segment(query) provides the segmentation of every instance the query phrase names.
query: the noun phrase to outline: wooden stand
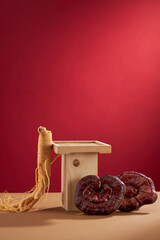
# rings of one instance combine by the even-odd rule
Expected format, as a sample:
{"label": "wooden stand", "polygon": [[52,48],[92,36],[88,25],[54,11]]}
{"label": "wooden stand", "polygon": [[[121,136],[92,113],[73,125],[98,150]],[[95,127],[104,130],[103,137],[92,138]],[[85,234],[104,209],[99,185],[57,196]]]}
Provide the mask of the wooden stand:
{"label": "wooden stand", "polygon": [[61,177],[61,182],[62,202],[62,206],[66,209],[64,210],[71,211],[78,210],[75,205],[74,203],[75,201],[74,196],[75,198],[75,192],[78,181],[83,177],[87,175],[97,175],[98,167],[98,153],[111,153],[111,145],[106,144],[98,141],[54,141],[53,144],[53,150],[58,154],[62,154]]}

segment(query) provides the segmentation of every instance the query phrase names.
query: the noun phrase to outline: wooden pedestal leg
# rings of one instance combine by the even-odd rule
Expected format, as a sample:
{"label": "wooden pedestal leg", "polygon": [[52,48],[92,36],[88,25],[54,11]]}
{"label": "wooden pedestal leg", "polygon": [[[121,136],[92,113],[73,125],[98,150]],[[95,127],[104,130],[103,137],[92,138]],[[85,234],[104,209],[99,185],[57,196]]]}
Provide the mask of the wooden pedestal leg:
{"label": "wooden pedestal leg", "polygon": [[83,177],[87,175],[97,175],[98,167],[98,153],[72,153],[70,154],[62,154],[62,164],[61,168],[62,172],[61,173],[61,182],[62,202],[62,206],[68,211],[73,211],[78,210],[75,205],[75,199],[74,201],[75,196],[75,192],[78,181]]}

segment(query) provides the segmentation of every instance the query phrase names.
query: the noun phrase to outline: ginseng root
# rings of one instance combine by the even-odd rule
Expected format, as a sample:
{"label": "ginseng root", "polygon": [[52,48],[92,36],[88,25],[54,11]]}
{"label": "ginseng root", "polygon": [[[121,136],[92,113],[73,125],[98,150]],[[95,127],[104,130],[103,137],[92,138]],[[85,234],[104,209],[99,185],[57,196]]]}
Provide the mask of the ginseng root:
{"label": "ginseng root", "polygon": [[[46,190],[49,191],[50,184],[51,168],[51,160],[52,140],[52,132],[45,129],[47,128],[44,127],[39,127],[38,130],[39,134],[38,145],[37,167],[35,171],[35,178],[36,184],[29,192],[30,194],[20,200],[18,200],[16,194],[15,196],[11,196],[7,193],[2,201],[0,198],[0,211],[1,211],[22,212],[30,210],[38,201],[45,193]],[[55,159],[61,155],[57,155]]]}

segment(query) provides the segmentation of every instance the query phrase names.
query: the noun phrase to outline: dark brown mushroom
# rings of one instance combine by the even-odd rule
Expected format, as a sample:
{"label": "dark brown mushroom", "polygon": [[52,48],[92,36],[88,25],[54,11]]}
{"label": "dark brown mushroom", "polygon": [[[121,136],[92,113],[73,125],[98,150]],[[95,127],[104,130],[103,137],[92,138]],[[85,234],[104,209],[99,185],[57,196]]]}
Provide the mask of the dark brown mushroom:
{"label": "dark brown mushroom", "polygon": [[126,185],[126,191],[124,199],[119,208],[119,210],[128,212],[133,210],[138,209],[143,205],[146,204],[150,204],[155,202],[157,198],[157,195],[153,181],[148,177],[140,173],[139,173],[132,171],[127,171],[129,172],[125,172],[118,176],[121,181]]}
{"label": "dark brown mushroom", "polygon": [[100,178],[94,175],[89,175],[85,177],[84,177],[78,182],[75,195],[75,205],[82,211],[87,214],[107,214],[105,215],[112,213],[117,210],[121,203],[123,199],[125,191],[125,186],[123,182],[117,177],[110,175],[105,175]]}

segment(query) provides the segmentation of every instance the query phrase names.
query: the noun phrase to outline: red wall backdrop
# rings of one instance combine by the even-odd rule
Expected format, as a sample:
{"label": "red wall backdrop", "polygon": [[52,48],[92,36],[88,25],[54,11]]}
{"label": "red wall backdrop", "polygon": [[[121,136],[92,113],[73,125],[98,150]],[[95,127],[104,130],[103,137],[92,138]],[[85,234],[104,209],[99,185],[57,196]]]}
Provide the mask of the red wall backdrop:
{"label": "red wall backdrop", "polygon": [[[132,170],[144,173],[154,180],[157,190],[160,190],[159,178],[160,158],[160,147],[159,143],[160,133],[160,7],[160,1],[148,0],[115,1],[87,0],[64,1],[58,0],[0,0],[0,31],[1,35],[0,42],[1,53],[0,60],[0,96],[1,100],[0,135],[0,191],[21,192],[26,191],[34,186],[34,172],[37,162],[37,141],[38,137],[37,128],[42,124],[52,131],[54,140],[90,140],[95,139],[112,144],[113,153],[109,155],[99,155],[99,176],[106,174],[116,175],[127,170]],[[60,191],[60,160],[57,160],[52,167],[51,191]]]}

